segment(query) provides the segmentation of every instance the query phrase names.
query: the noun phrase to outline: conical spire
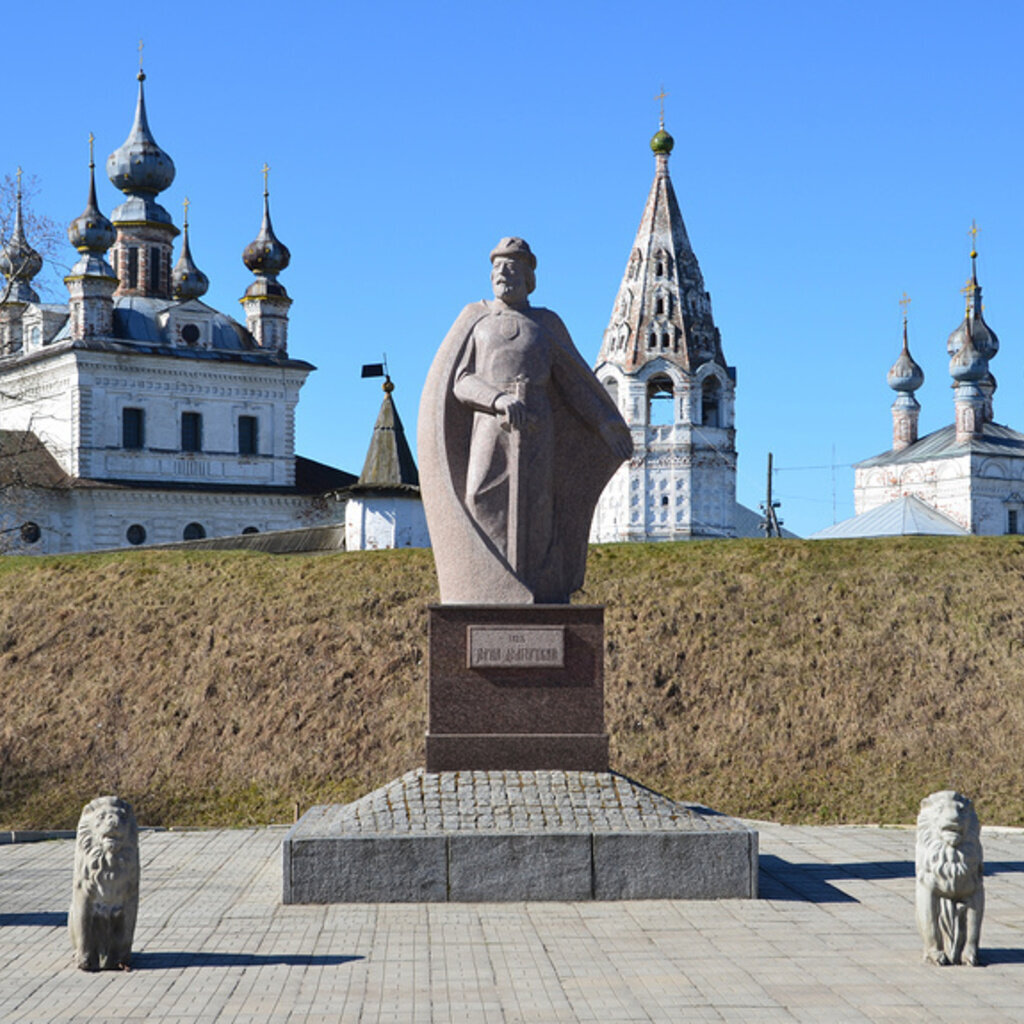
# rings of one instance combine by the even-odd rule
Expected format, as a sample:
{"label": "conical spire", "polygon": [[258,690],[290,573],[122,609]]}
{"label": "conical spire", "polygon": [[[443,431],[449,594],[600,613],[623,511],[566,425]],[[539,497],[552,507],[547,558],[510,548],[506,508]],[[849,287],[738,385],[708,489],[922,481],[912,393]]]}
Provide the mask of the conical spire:
{"label": "conical spire", "polygon": [[175,176],[175,168],[171,157],[156,143],[148,124],[143,86],[146,76],[140,65],[137,77],[139,83],[137,103],[132,128],[126,141],[107,158],[107,173],[111,183],[130,198],[114,211],[113,220],[143,220],[171,224],[170,216],[154,199],[155,195],[169,187]]}
{"label": "conical spire", "polygon": [[385,393],[374,428],[363,469],[355,488],[369,490],[419,487],[418,472],[399,416],[392,397],[394,386],[388,375],[382,387]]}
{"label": "conical spire", "polygon": [[16,207],[14,224],[10,238],[0,251],[0,272],[9,280],[6,301],[14,302],[39,303],[39,297],[30,283],[42,268],[42,257],[28,242],[24,233],[23,220],[21,179],[23,170],[19,166],[17,173]]}
{"label": "conical spire", "polygon": [[189,201],[187,196],[184,201],[183,236],[181,253],[172,273],[172,296],[181,301],[200,297],[208,291],[209,279],[194,263],[190,251],[188,225],[188,213]]}
{"label": "conical spire", "polygon": [[654,358],[663,358],[691,372],[709,360],[724,365],[719,333],[713,321],[710,299],[686,230],[668,170],[668,160],[675,141],[665,129],[663,117],[650,145],[656,160],[655,176],[603,341],[599,362],[613,362],[630,373]]}

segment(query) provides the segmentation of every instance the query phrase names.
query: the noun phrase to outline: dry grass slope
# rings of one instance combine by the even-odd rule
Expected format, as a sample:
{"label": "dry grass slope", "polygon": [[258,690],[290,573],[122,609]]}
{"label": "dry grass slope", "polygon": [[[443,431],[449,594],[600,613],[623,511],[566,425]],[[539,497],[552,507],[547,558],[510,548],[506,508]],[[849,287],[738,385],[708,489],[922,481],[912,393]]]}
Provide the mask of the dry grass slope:
{"label": "dry grass slope", "polygon": [[[678,798],[698,800],[730,813],[788,821],[912,821],[922,795],[952,785],[973,795],[985,823],[1024,824],[1024,542],[1016,538],[917,539],[832,542],[749,541],[593,548],[584,602],[606,603],[606,678],[608,719],[616,768]],[[425,715],[425,605],[437,598],[431,555],[422,551],[279,557],[243,552],[139,552],[51,559],[0,559],[0,827],[71,827],[85,801],[105,790],[130,798],[145,824],[231,824],[291,820],[294,805],[349,799],[421,763]]]}

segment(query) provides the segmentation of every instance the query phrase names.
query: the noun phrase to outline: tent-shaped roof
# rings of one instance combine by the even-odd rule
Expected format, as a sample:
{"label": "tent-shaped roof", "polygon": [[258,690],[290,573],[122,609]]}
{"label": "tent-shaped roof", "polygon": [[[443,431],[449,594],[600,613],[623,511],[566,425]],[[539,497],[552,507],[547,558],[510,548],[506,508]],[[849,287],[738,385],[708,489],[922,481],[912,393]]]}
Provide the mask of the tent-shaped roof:
{"label": "tent-shaped roof", "polygon": [[357,483],[353,484],[349,491],[385,493],[394,492],[418,493],[419,487],[418,472],[399,416],[387,384],[384,397],[373,432],[363,469]]}
{"label": "tent-shaped roof", "polygon": [[907,495],[814,533],[808,539],[825,539],[913,535],[936,535],[967,536],[969,532],[953,520],[915,496]]}

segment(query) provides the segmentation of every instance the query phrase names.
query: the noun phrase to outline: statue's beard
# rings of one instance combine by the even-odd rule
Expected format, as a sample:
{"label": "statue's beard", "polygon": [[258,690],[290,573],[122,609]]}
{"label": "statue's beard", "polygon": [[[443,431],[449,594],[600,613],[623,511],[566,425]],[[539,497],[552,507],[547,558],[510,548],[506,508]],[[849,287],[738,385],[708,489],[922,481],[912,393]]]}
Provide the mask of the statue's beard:
{"label": "statue's beard", "polygon": [[495,297],[510,305],[520,305],[526,302],[527,296],[525,289],[511,282],[506,282],[499,280],[494,283],[494,289]]}

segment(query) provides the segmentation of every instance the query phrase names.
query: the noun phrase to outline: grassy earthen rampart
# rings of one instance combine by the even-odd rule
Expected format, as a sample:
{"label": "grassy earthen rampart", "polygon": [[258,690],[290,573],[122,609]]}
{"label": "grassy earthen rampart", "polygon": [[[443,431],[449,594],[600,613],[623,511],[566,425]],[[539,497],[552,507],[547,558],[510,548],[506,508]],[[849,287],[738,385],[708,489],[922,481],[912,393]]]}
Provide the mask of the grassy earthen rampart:
{"label": "grassy earthen rampart", "polygon": [[[606,603],[606,704],[615,768],[671,795],[746,816],[809,822],[911,822],[923,794],[952,785],[974,796],[985,823],[1024,824],[1024,539],[1008,537],[810,542],[749,541],[593,547],[584,602]],[[72,826],[84,801],[112,790],[132,800],[143,823],[172,825],[233,824],[291,820],[295,805],[350,799],[421,763],[425,726],[426,604],[438,598],[429,551],[275,557],[251,552],[135,552],[0,562],[0,828]]]}

